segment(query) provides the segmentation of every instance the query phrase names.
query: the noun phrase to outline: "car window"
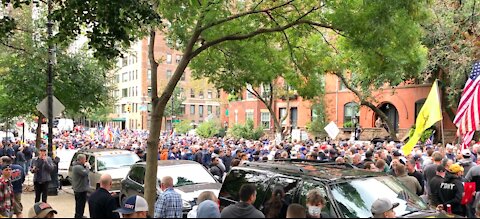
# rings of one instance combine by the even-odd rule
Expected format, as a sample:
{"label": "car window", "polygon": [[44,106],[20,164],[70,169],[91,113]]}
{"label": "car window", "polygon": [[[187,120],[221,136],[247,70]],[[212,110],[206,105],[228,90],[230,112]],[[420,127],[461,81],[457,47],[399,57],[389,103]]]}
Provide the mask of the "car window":
{"label": "car window", "polygon": [[[285,208],[290,204],[293,203],[294,200],[296,196],[298,186],[300,182],[300,180],[286,177],[283,177],[279,176],[281,177],[276,177],[271,180],[271,182],[266,192],[266,196],[264,201],[262,205],[260,207],[259,205],[259,210],[263,211],[266,213],[270,200],[272,196],[272,194],[276,187],[282,187],[285,194],[285,197],[283,198],[284,204],[286,204]],[[286,210],[287,209],[280,209],[282,210]],[[285,212],[282,213],[286,213],[286,211]],[[281,215],[284,216],[286,215]]]}
{"label": "car window", "polygon": [[80,153],[75,153],[71,160],[70,165],[71,166],[73,166],[73,163],[77,161],[77,158]]}
{"label": "car window", "polygon": [[93,171],[97,170],[95,168],[95,155],[94,157],[93,155],[89,157],[88,161],[91,167],[90,171],[91,170]]}
{"label": "car window", "polygon": [[183,164],[185,165],[163,166],[159,166],[157,170],[157,179],[160,180],[165,176],[169,176],[173,178],[174,187],[186,186],[191,185],[209,183],[216,183],[216,182],[212,175],[200,164]]}
{"label": "car window", "polygon": [[[240,187],[244,184],[248,183],[252,183],[256,185],[257,193],[256,200],[254,206],[258,208],[262,205],[266,197],[266,192],[268,184],[269,179],[274,176],[271,174],[267,175],[267,173],[253,170],[233,169],[228,175],[224,181],[222,188],[220,192],[220,196],[223,200],[228,202],[233,203],[240,201],[239,196]],[[224,202],[222,206],[226,206]]]}
{"label": "car window", "polygon": [[394,209],[397,216],[398,217],[404,216],[414,212],[428,209],[428,207],[417,195],[412,193],[407,189],[397,180],[394,177],[379,177],[353,180],[348,182],[340,183],[332,186],[332,195],[333,195],[345,217],[352,218],[364,218],[373,217],[370,210],[373,202],[382,197],[390,199],[392,203],[399,203],[399,206]]}
{"label": "car window", "polygon": [[328,216],[329,218],[332,217],[336,217],[335,211],[331,201],[328,195],[328,191],[326,186],[320,183],[316,182],[308,181],[304,181],[301,187],[299,194],[299,198],[298,203],[305,207],[308,211],[307,206],[307,195],[309,191],[316,189],[318,189],[322,195],[325,201],[325,205],[322,209],[321,211],[322,215]]}
{"label": "car window", "polygon": [[112,169],[116,169],[124,167],[128,167],[136,163],[140,158],[135,154],[118,154],[114,155],[98,156],[97,159],[98,171],[108,170]]}
{"label": "car window", "polygon": [[144,181],[144,176],[145,172],[144,168],[139,166],[136,166],[132,168],[129,174],[129,178],[134,181],[138,183],[143,185]]}

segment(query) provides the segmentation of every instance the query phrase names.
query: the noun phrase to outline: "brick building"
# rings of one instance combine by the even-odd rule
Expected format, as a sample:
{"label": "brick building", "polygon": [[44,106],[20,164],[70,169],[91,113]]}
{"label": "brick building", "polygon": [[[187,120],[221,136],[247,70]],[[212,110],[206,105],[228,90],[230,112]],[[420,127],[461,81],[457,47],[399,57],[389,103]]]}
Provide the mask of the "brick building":
{"label": "brick building", "polygon": [[[401,85],[394,89],[383,89],[377,91],[372,94],[377,102],[373,103],[388,115],[389,120],[393,122],[398,138],[402,139],[408,134],[408,130],[414,125],[416,117],[422,106],[431,88],[431,84],[419,85],[415,84]],[[338,127],[342,127],[357,124],[363,129],[375,128],[375,122],[378,117],[372,110],[364,106],[359,107],[358,102],[358,98],[344,86],[338,78],[334,75],[325,75],[325,95],[324,99],[326,114],[329,121],[334,121]],[[242,100],[230,102],[229,107],[230,114],[228,118],[230,126],[236,123],[242,123],[248,118],[252,118],[256,127],[271,118],[265,114],[268,112],[262,102],[252,97],[244,91],[242,94]],[[293,129],[297,128],[305,130],[306,124],[312,120],[311,101],[304,101],[301,97],[297,97],[290,101],[290,121],[284,121],[283,126],[291,124]],[[444,122],[445,136],[447,141],[452,140],[456,129],[444,111]],[[279,99],[274,101],[274,106],[278,119],[286,109],[286,101]],[[270,128],[265,130],[273,130],[273,121],[270,121]],[[440,130],[440,123],[437,123],[437,130]]]}
{"label": "brick building", "polygon": [[[113,94],[116,99],[114,111],[111,115],[112,121],[110,124],[115,127],[134,129],[148,129],[150,125],[151,93],[151,71],[148,54],[148,47],[149,39],[145,38],[133,44],[131,48],[124,54],[124,58],[119,58],[117,64],[117,69],[113,72],[114,78],[113,82],[117,87]],[[220,108],[221,104],[220,97],[221,92],[216,89],[204,79],[200,80],[192,80],[191,73],[188,67],[177,86],[180,90],[183,101],[181,107],[181,113],[172,117],[164,118],[162,125],[162,130],[171,130],[172,121],[185,120],[191,121],[191,125],[196,125],[210,118],[219,118],[222,111]],[[159,96],[170,79],[182,57],[182,53],[174,49],[171,43],[166,41],[165,37],[159,32],[156,36],[154,49],[155,57],[160,62],[157,70],[158,86]]]}

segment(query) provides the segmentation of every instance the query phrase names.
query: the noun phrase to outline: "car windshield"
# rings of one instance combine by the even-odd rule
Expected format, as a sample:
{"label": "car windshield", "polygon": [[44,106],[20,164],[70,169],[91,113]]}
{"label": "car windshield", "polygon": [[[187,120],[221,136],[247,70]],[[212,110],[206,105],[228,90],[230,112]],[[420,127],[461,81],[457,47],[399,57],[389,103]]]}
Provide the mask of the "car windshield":
{"label": "car windshield", "polygon": [[178,187],[182,186],[207,183],[216,183],[215,179],[199,164],[189,164],[185,165],[164,166],[164,167],[158,166],[157,177],[160,181],[164,176],[171,176],[173,179],[174,187]]}
{"label": "car windshield", "polygon": [[360,179],[342,183],[336,184],[332,186],[332,193],[334,198],[337,202],[341,210],[347,218],[368,218],[373,216],[370,210],[374,201],[381,197],[385,197],[389,199],[394,203],[399,203],[399,206],[394,209],[397,216],[401,216],[413,212],[430,209],[417,195],[412,193],[392,177],[378,177],[374,178]]}
{"label": "car windshield", "polygon": [[128,167],[140,160],[138,156],[135,154],[118,154],[114,155],[100,156],[97,159],[98,171],[100,171],[112,169],[117,169],[123,167]]}

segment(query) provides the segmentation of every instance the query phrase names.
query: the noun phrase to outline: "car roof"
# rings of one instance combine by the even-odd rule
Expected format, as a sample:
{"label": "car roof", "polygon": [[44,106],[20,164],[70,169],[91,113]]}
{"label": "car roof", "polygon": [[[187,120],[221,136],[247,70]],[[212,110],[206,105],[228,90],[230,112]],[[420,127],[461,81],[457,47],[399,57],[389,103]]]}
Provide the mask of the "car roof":
{"label": "car roof", "polygon": [[[185,160],[159,160],[158,162],[158,166],[169,166],[182,165],[191,164],[200,165],[199,163],[195,161]],[[146,165],[146,162],[138,162],[137,165]]]}
{"label": "car roof", "polygon": [[350,179],[363,178],[381,176],[386,176],[385,173],[374,172],[356,168],[348,164],[342,165],[331,162],[321,162],[291,159],[293,160],[281,160],[262,162],[249,162],[245,163],[241,166],[237,167],[239,169],[255,169],[261,171],[268,171],[274,174],[280,174],[299,177],[309,177],[316,178],[323,181],[336,181]]}
{"label": "car roof", "polygon": [[126,150],[116,149],[82,149],[77,152],[77,153],[94,154],[102,156],[112,155],[125,154],[135,154],[134,152]]}

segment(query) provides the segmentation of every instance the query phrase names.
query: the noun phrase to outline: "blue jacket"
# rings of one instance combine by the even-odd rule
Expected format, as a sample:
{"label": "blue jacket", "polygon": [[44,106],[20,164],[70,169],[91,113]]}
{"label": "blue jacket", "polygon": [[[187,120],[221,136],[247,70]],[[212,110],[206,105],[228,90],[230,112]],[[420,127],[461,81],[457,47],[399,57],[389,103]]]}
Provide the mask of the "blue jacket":
{"label": "blue jacket", "polygon": [[25,173],[23,169],[24,168],[17,164],[13,164],[11,165],[12,171],[12,179],[11,181],[13,188],[14,193],[22,193],[22,186],[25,180]]}

